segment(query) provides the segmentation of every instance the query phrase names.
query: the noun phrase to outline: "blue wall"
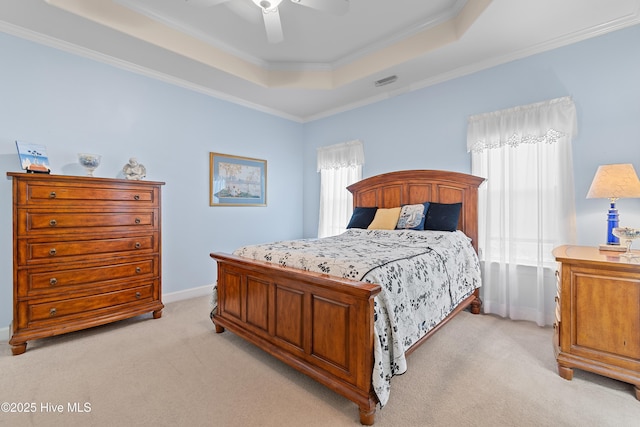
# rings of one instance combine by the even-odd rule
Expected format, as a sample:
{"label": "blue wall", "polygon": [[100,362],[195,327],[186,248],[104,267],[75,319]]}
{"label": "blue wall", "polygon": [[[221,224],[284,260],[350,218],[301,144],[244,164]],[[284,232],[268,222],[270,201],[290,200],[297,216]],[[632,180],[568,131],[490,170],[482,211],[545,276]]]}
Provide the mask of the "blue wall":
{"label": "blue wall", "polygon": [[[135,156],[147,167],[148,179],[166,182],[163,195],[163,292],[172,293],[208,285],[214,281],[215,266],[208,256],[210,251],[230,251],[242,244],[317,235],[319,177],[316,171],[316,147],[361,138],[365,146],[364,177],[399,169],[428,168],[470,172],[470,157],[466,150],[466,122],[468,115],[569,95],[577,104],[579,133],[573,144],[579,243],[593,245],[605,242],[607,201],[584,199],[594,174],[599,164],[631,162],[640,174],[640,25],[493,68],[302,125],[0,33],[0,165],[0,172],[20,170],[14,143],[16,139],[46,145],[55,174],[83,175],[75,160],[77,151],[102,153],[103,161],[95,176],[116,177],[129,157]],[[212,151],[268,160],[268,206],[263,208],[208,207],[208,153]],[[10,323],[12,315],[12,249],[11,180],[0,178],[0,330]],[[640,200],[620,200],[621,224],[640,227]]]}
{"label": "blue wall", "polygon": [[[446,169],[469,173],[471,169],[470,154],[466,152],[466,125],[468,116],[564,96],[572,96],[578,111],[578,134],[573,143],[578,237],[578,244],[595,245],[606,242],[606,213],[608,205],[606,200],[585,198],[597,167],[609,163],[632,163],[640,175],[640,26],[636,26],[492,68],[307,124],[305,128],[304,236],[314,236],[317,231],[319,187],[319,177],[315,169],[316,147],[356,139],[363,140],[366,160],[363,173],[365,177],[400,169]],[[640,199],[623,199],[618,201],[621,225],[640,227]],[[640,243],[636,242],[634,247],[640,248]]]}
{"label": "blue wall", "polygon": [[[0,170],[5,178],[0,178],[0,329],[7,327],[12,319],[12,237],[11,181],[4,172],[21,170],[15,146],[15,139],[46,145],[53,174],[84,175],[76,159],[77,152],[95,152],[103,155],[102,164],[94,174],[100,177],[117,177],[129,157],[135,156],[147,168],[147,179],[166,182],[163,191],[163,293],[170,293],[214,284],[215,266],[208,254],[213,251],[231,251],[242,244],[300,237],[302,233],[302,185],[303,125],[269,115],[27,41],[0,33]],[[267,207],[209,207],[209,151],[267,160]]]}

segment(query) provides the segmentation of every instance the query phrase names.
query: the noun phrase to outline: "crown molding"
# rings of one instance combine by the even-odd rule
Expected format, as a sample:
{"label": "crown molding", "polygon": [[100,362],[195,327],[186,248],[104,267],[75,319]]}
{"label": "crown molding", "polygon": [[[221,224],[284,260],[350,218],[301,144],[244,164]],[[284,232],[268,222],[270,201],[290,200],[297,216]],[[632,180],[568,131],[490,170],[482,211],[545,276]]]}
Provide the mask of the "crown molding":
{"label": "crown molding", "polygon": [[400,95],[422,89],[472,74],[510,62],[573,44],[619,30],[640,24],[640,8],[633,13],[621,18],[587,30],[579,31],[546,43],[542,43],[527,49],[523,49],[513,53],[493,58],[455,69],[449,72],[440,74],[409,85],[398,87],[384,93],[314,115],[302,118],[303,122],[309,122],[321,119],[371,104]]}
{"label": "crown molding", "polygon": [[296,122],[303,122],[300,117],[295,116],[232,96],[222,92],[200,85],[126,61],[85,48],[76,45],[71,43],[35,32],[0,20],[0,31],[39,44],[112,66],[116,68],[131,72],[200,93],[225,101],[251,109]]}

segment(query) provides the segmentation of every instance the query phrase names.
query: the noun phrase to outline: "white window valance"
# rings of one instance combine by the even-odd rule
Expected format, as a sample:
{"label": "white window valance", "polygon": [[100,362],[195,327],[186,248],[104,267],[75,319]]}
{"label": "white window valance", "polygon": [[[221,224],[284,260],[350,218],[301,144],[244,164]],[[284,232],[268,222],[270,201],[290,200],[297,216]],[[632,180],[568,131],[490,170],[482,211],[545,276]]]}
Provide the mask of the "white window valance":
{"label": "white window valance", "polygon": [[336,144],[330,146],[320,147],[317,150],[317,171],[319,172],[323,169],[334,169],[355,166],[360,166],[364,164],[364,154],[363,143],[359,140],[354,140],[348,142]]}
{"label": "white window valance", "polygon": [[469,152],[480,152],[486,149],[495,148],[507,145],[512,146],[528,143],[554,143],[564,138],[570,142],[577,133],[577,122],[575,104],[569,96],[546,101],[478,115],[470,116],[468,121],[467,147]]}

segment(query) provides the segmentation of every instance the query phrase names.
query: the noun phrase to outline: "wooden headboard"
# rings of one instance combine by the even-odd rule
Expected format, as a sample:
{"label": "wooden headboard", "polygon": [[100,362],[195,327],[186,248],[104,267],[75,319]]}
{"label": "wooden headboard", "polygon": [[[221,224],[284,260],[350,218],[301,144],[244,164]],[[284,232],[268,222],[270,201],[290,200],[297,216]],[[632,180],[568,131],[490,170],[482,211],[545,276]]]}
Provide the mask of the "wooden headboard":
{"label": "wooden headboard", "polygon": [[451,203],[463,202],[458,228],[471,238],[473,245],[477,253],[478,229],[478,188],[485,179],[480,177],[456,172],[433,170],[405,170],[382,174],[364,179],[347,187],[352,194],[354,207],[373,207],[386,208],[397,207],[407,204],[414,204],[426,202]]}

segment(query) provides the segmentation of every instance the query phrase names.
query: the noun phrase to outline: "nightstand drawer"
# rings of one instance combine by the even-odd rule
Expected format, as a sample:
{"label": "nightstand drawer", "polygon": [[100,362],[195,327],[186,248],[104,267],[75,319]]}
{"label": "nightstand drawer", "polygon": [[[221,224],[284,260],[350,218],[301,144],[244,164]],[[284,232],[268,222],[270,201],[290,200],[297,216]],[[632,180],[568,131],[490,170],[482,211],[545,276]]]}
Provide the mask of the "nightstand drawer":
{"label": "nightstand drawer", "polygon": [[114,307],[124,304],[151,301],[153,294],[153,284],[150,283],[145,285],[130,289],[78,298],[73,298],[64,300],[40,302],[28,302],[28,320],[29,324],[46,321],[51,322],[55,322],[59,319],[80,315],[89,316],[91,312]]}

